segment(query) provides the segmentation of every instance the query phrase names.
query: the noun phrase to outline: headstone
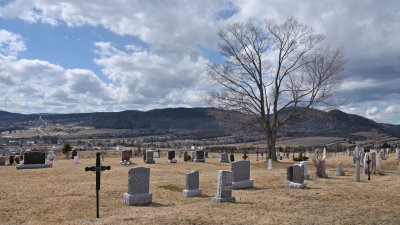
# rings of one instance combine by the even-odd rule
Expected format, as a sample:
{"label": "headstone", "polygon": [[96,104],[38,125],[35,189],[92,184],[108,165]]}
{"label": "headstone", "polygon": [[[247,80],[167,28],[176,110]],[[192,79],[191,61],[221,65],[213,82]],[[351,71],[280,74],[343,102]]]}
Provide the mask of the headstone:
{"label": "headstone", "polygon": [[73,150],[72,153],[71,159],[72,158],[73,160],[75,156],[78,156],[77,150]]}
{"label": "headstone", "polygon": [[400,153],[398,148],[396,148],[396,159],[399,159],[400,157],[399,153]]}
{"label": "headstone", "polygon": [[130,164],[130,155],[131,153],[127,150],[122,150],[121,153],[121,162],[119,163],[124,164]]}
{"label": "headstone", "polygon": [[290,188],[299,188],[301,189],[306,187],[307,186],[305,182],[304,184],[304,167],[300,164],[295,164],[293,167],[293,179],[291,183],[290,181]]}
{"label": "headstone", "polygon": [[144,205],[148,204],[152,202],[152,193],[149,192],[150,170],[150,168],[142,167],[131,167],[133,168],[129,168],[128,175],[128,192],[124,194],[124,203],[128,205]]}
{"label": "headstone", "polygon": [[189,161],[188,157],[188,153],[186,150],[184,153],[184,160],[185,162]]}
{"label": "headstone", "polygon": [[230,161],[232,162],[236,161],[235,160],[233,152],[231,152],[230,157]]}
{"label": "headstone", "polygon": [[25,154],[24,165],[33,164],[45,164],[45,153],[41,152],[38,152],[32,151],[30,152],[26,152]]}
{"label": "headstone", "polygon": [[213,197],[212,198],[212,202],[235,202],[235,197],[232,197],[232,172],[230,171],[223,170],[219,170],[218,173],[217,196]]}
{"label": "headstone", "polygon": [[244,188],[253,187],[254,180],[250,179],[250,161],[246,160],[239,160],[241,161],[236,161],[231,163],[231,168],[233,179],[232,185],[233,189],[237,189]]}
{"label": "headstone", "polygon": [[197,170],[193,170],[192,172],[186,174],[186,189],[183,190],[183,197],[192,197],[201,196],[202,194],[202,190],[203,189],[199,188],[199,173]]}
{"label": "headstone", "polygon": [[167,162],[172,163],[176,163],[175,155],[175,151],[168,151],[168,157]]}
{"label": "headstone", "polygon": [[78,164],[79,163],[79,159],[78,156],[74,156],[74,164]]}
{"label": "headstone", "polygon": [[308,157],[309,157],[309,153],[307,149],[306,152],[305,156]]}
{"label": "headstone", "polygon": [[326,148],[324,148],[323,153],[323,159],[326,159],[327,155],[326,154]]}
{"label": "headstone", "polygon": [[145,163],[149,164],[153,164],[155,163],[154,158],[154,151],[152,150],[147,150],[146,152],[146,156]]}
{"label": "headstone", "polygon": [[363,162],[364,160],[364,174],[365,176],[368,172],[368,167],[367,163],[368,157],[369,154],[365,154],[364,158]]}
{"label": "headstone", "polygon": [[205,162],[205,158],[204,151],[202,150],[197,150],[195,151],[196,153],[196,157],[194,161],[195,162]]}
{"label": "headstone", "polygon": [[209,158],[209,151],[205,151],[205,158]]}
{"label": "headstone", "polygon": [[380,170],[380,163],[379,159],[378,154],[374,155],[376,156],[375,165],[376,163],[376,170]]}
{"label": "headstone", "polygon": [[229,153],[224,152],[220,154],[220,157],[219,162],[224,163],[229,163],[228,154]]}
{"label": "headstone", "polygon": [[[345,176],[345,173],[343,169],[343,164],[342,162],[338,162],[337,167],[337,172],[335,172],[335,175],[338,176]],[[359,162],[357,160],[356,165],[357,165],[357,161],[358,163],[359,166]]]}
{"label": "headstone", "polygon": [[272,166],[272,159],[268,159],[268,170],[272,170],[273,169]]}
{"label": "headstone", "polygon": [[356,182],[360,182],[360,162],[358,162],[356,163],[355,174],[355,178]]}
{"label": "headstone", "polygon": [[0,166],[5,166],[6,158],[5,156],[0,156]]}
{"label": "headstone", "polygon": [[283,182],[286,184],[290,184],[292,182],[293,178],[293,165],[289,166],[287,168],[286,180]]}
{"label": "headstone", "polygon": [[194,161],[196,157],[196,152],[195,151],[191,151],[191,161]]}
{"label": "headstone", "polygon": [[12,165],[14,164],[14,159],[15,155],[10,155],[9,158],[9,164]]}
{"label": "headstone", "polygon": [[306,161],[302,161],[299,163],[303,166],[304,170],[304,179],[308,179],[307,180],[309,179],[308,168],[308,162]]}
{"label": "headstone", "polygon": [[374,151],[371,150],[370,154],[369,152],[369,158],[371,161],[370,170],[374,175],[376,172],[376,153],[374,149]]}
{"label": "headstone", "polygon": [[321,160],[320,161],[318,171],[318,175],[319,173],[321,177],[326,178],[329,176],[326,173],[326,166],[325,159]]}
{"label": "headstone", "polygon": [[160,158],[159,153],[156,151],[154,151],[153,154],[153,158]]}
{"label": "headstone", "polygon": [[351,150],[347,149],[347,155],[350,156],[350,151]]}
{"label": "headstone", "polygon": [[182,152],[180,150],[178,153],[178,157],[181,158],[182,158]]}

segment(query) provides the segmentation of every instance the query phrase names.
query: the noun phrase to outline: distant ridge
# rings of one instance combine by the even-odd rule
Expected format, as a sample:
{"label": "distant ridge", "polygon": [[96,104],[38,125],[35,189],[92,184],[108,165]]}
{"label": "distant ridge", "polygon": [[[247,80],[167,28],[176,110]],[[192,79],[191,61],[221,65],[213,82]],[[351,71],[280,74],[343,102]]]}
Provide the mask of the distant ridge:
{"label": "distant ridge", "polygon": [[[156,134],[158,130],[169,130],[174,131],[185,130],[190,131],[213,130],[223,130],[229,132],[228,128],[221,127],[218,122],[209,112],[209,108],[165,108],[163,109],[155,109],[148,111],[129,110],[120,112],[105,112],[83,113],[57,114],[23,114],[0,111],[0,130],[5,131],[41,123],[39,122],[39,116],[51,124],[71,124],[85,126],[92,126],[96,128],[123,129],[141,130],[139,129],[153,130]],[[294,120],[280,131],[280,135],[291,136],[327,135],[346,136],[351,133],[375,130],[379,132],[395,136],[400,137],[400,125],[396,125],[379,123],[361,116],[345,113],[339,110],[333,110],[328,112],[312,109],[308,114]]]}

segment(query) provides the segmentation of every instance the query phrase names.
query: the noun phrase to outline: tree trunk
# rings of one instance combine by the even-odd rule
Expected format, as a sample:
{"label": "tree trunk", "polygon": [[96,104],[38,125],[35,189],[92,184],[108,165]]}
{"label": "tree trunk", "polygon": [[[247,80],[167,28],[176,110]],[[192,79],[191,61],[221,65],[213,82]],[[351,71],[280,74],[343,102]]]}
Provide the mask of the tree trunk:
{"label": "tree trunk", "polygon": [[276,140],[276,136],[275,134],[271,134],[274,132],[272,131],[270,135],[267,134],[266,136],[267,140],[268,155],[268,159],[272,159],[272,161],[277,161],[276,151],[275,146]]}

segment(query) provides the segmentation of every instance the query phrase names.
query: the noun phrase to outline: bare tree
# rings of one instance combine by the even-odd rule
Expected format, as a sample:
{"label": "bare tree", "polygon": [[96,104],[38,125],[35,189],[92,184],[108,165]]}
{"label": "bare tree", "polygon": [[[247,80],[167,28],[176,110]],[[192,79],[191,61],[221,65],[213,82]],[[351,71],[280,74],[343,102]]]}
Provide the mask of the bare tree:
{"label": "bare tree", "polygon": [[242,127],[246,127],[266,135],[269,157],[276,161],[275,146],[278,129],[290,120],[304,114],[309,109],[315,107],[329,106],[333,104],[329,100],[340,80],[338,74],[342,71],[345,61],[343,52],[340,48],[333,50],[329,48],[321,48],[320,44],[324,36],[316,33],[312,27],[301,24],[293,18],[289,18],[284,23],[280,24],[273,20],[268,20],[262,25],[251,23],[236,23],[218,31],[219,45],[222,54],[225,58],[225,64],[208,64],[209,74],[216,87],[207,97],[207,102],[213,107],[217,108],[216,113],[217,118],[227,121],[233,121]]}

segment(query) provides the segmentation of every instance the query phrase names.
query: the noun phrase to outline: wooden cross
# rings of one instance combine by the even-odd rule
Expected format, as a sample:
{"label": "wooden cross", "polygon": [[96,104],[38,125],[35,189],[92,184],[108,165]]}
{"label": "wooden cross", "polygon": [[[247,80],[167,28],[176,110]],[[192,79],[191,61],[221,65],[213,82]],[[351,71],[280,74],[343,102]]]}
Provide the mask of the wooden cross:
{"label": "wooden cross", "polygon": [[87,167],[86,166],[85,171],[92,171],[96,172],[96,194],[97,218],[99,218],[99,198],[100,182],[100,178],[101,172],[106,170],[110,170],[112,168],[109,166],[101,166],[100,161],[100,157],[101,153],[97,151],[96,156],[96,166],[91,167]]}
{"label": "wooden cross", "polygon": [[366,164],[367,162],[368,176],[368,180],[370,180],[370,166],[371,160],[369,159],[369,155],[367,155],[367,159]]}

